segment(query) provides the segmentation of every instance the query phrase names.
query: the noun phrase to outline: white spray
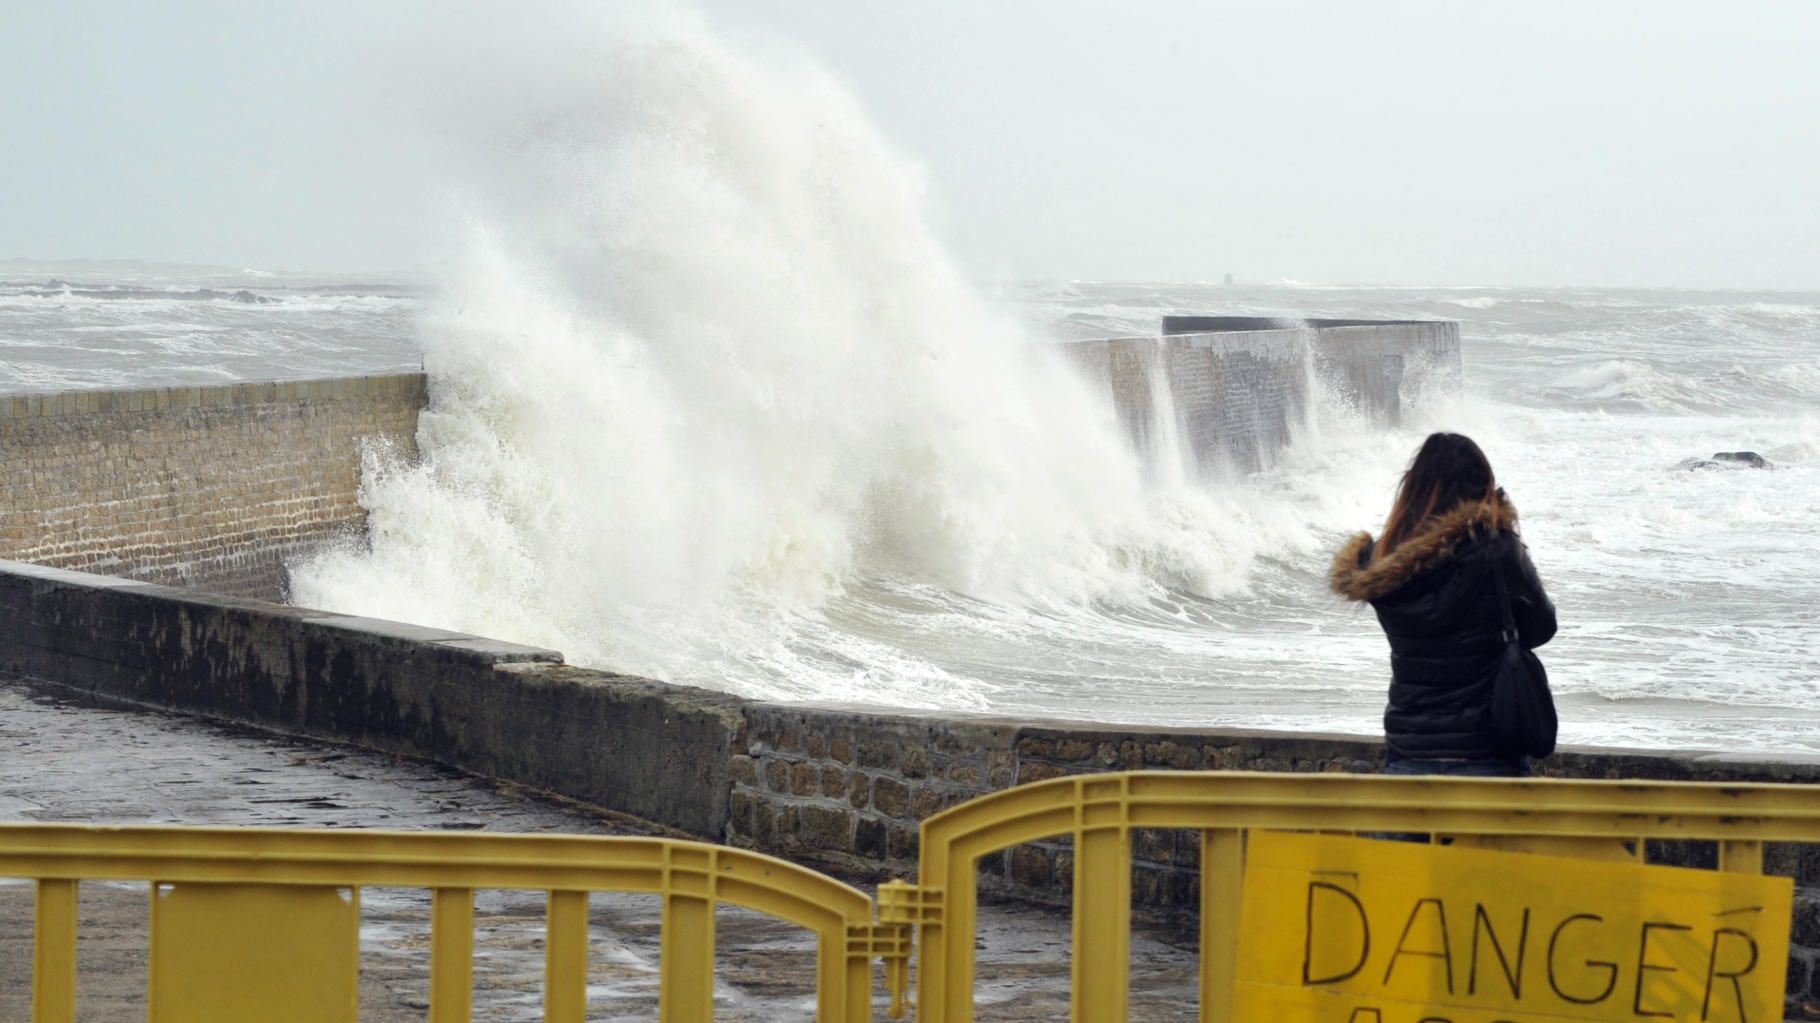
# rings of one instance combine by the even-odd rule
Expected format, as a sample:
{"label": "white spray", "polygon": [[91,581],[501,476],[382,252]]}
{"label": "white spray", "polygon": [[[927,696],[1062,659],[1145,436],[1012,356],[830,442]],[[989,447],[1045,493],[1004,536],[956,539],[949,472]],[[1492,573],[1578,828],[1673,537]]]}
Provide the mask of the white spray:
{"label": "white spray", "polygon": [[[479,632],[560,648],[574,661],[767,693],[803,693],[782,677],[803,666],[801,627],[828,599],[861,579],[899,579],[993,600],[1045,606],[1136,598],[1158,583],[1208,589],[1235,567],[1193,525],[1212,509],[1179,492],[1158,508],[1104,401],[976,295],[924,223],[922,184],[835,81],[810,67],[771,71],[727,49],[696,15],[668,11],[575,24],[548,75],[501,76],[496,116],[482,117],[462,189],[469,220],[445,310],[425,324],[432,402],[420,425],[421,464],[371,467],[362,494],[370,515],[370,550],[333,553],[296,567],[297,602]],[[934,691],[896,693],[910,703],[947,699]]]}

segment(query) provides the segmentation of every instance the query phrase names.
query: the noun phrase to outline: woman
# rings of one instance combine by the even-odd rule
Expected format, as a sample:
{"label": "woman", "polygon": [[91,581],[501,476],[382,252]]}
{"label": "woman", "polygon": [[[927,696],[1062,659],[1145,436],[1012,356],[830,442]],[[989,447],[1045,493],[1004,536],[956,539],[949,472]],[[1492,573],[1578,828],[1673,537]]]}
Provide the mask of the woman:
{"label": "woman", "polygon": [[1516,512],[1497,485],[1487,459],[1473,440],[1457,434],[1437,433],[1428,437],[1403,477],[1380,540],[1360,532],[1341,549],[1332,567],[1331,586],[1342,597],[1372,603],[1391,647],[1392,680],[1385,720],[1389,774],[1527,775],[1525,760],[1500,753],[1486,726],[1491,682],[1506,647],[1496,568],[1501,567],[1521,645],[1530,650],[1547,642],[1556,632],[1556,614],[1516,529]]}

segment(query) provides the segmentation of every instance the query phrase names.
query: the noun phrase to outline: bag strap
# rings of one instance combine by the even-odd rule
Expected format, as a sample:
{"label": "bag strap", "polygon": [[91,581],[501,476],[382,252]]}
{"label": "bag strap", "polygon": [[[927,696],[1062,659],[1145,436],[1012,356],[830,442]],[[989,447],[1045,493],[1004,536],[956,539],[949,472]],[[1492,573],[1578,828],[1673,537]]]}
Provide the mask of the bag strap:
{"label": "bag strap", "polygon": [[1491,558],[1500,604],[1502,619],[1502,630],[1501,637],[1506,644],[1517,641],[1518,636],[1502,564],[1501,549],[1491,550]]}

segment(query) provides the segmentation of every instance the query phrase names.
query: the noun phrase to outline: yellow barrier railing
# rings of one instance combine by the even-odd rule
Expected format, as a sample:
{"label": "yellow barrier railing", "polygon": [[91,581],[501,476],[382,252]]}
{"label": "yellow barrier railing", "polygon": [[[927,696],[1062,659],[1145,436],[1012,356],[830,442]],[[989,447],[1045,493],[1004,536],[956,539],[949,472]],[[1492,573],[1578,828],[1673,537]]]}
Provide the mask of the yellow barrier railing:
{"label": "yellow barrier railing", "polygon": [[1647,838],[1717,841],[1720,870],[1761,874],[1765,841],[1820,842],[1820,786],[1799,786],[1228,773],[1134,772],[1064,777],[990,794],[933,816],[921,825],[920,886],[896,883],[880,887],[880,921],[917,928],[917,1018],[920,1023],[968,1023],[973,1019],[978,860],[1018,844],[1064,837],[1073,838],[1072,1018],[1083,1023],[1120,1023],[1128,1018],[1132,829],[1192,829],[1201,831],[1201,1021],[1229,1022],[1238,962],[1239,925],[1247,833],[1254,829],[1446,835],[1459,846],[1640,862]]}
{"label": "yellow barrier railing", "polygon": [[480,888],[547,891],[545,1020],[578,1023],[586,1013],[589,892],[653,893],[662,897],[659,1013],[664,1023],[698,1023],[712,1018],[716,904],[741,906],[797,924],[817,936],[817,1019],[826,1023],[870,1020],[870,958],[885,954],[892,977],[903,977],[908,935],[899,925],[874,926],[871,900],[857,888],[765,855],[701,843],[645,838],[33,825],[0,825],[0,876],[36,880],[32,1017],[35,1023],[72,1023],[75,1017],[77,885],[86,879],[152,883],[149,1012],[150,1023],[223,1023],[356,1020],[359,890],[363,885],[431,889],[430,1016],[431,1023],[467,1023],[471,1019],[475,891]]}
{"label": "yellow barrier railing", "polygon": [[870,1019],[870,960],[883,958],[895,1017],[903,1012],[913,928],[918,951],[917,1018],[924,1023],[972,1021],[979,858],[1023,843],[1065,837],[1073,841],[1072,1016],[1077,1022],[1114,1023],[1128,1019],[1132,830],[1184,829],[1200,831],[1201,1020],[1232,1020],[1247,842],[1252,830],[1445,835],[1454,846],[1640,862],[1649,838],[1715,841],[1720,871],[1761,874],[1765,841],[1820,842],[1820,786],[1795,786],[1225,773],[1136,772],[1060,778],[991,794],[931,817],[922,824],[920,884],[881,885],[876,920],[867,895],[830,877],[760,854],[695,842],[636,838],[0,824],[0,876],[35,879],[34,1023],[72,1023],[75,1009],[77,886],[82,880],[147,881],[152,887],[149,1011],[150,1023],[353,1021],[357,1010],[359,889],[377,885],[431,890],[430,1023],[469,1023],[476,889],[547,891],[545,1020],[570,1023],[586,1016],[589,892],[643,892],[662,896],[659,1013],[665,1023],[698,1023],[712,1019],[715,905],[743,906],[802,926],[817,935],[817,1019],[827,1023]]}

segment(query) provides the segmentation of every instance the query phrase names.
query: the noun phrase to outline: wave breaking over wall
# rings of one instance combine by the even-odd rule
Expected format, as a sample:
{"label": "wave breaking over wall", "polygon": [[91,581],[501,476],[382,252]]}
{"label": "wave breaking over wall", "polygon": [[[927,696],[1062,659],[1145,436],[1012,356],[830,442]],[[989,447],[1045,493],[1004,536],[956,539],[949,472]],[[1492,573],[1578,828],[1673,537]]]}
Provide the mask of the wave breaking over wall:
{"label": "wave breaking over wall", "polygon": [[338,552],[297,567],[297,601],[560,644],[583,661],[672,676],[720,656],[778,645],[776,619],[812,611],[856,580],[895,576],[990,600],[1069,603],[1139,596],[1165,566],[1170,577],[1214,576],[1219,569],[1182,541],[1193,498],[1178,494],[1175,515],[1156,507],[1106,405],[1067,366],[978,297],[925,224],[920,175],[895,155],[837,83],[810,67],[769,70],[729,50],[692,14],[666,12],[629,27],[606,15],[570,43],[594,54],[528,86],[511,118],[478,123],[463,193],[469,214],[466,248],[448,307],[425,326],[433,398],[421,424],[422,464],[373,466],[363,492],[371,523],[371,549]]}
{"label": "wave breaking over wall", "polygon": [[453,167],[466,225],[449,296],[423,330],[432,399],[421,421],[419,464],[372,464],[362,487],[370,540],[294,565],[293,598],[300,604],[495,635],[562,649],[577,662],[774,698],[861,700],[913,706],[986,706],[991,688],[1022,683],[988,666],[1027,664],[1031,629],[1065,637],[1105,610],[1240,590],[1258,553],[1306,543],[1304,518],[1281,522],[1180,475],[1160,474],[1127,442],[1112,401],[1052,344],[1040,343],[974,289],[926,223],[921,175],[889,146],[836,81],[809,65],[765,66],[725,45],[697,15],[674,11],[591,14],[537,52],[541,70],[508,75],[463,127],[466,141]]}

